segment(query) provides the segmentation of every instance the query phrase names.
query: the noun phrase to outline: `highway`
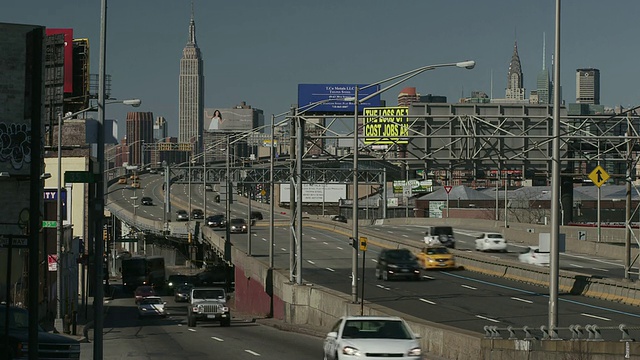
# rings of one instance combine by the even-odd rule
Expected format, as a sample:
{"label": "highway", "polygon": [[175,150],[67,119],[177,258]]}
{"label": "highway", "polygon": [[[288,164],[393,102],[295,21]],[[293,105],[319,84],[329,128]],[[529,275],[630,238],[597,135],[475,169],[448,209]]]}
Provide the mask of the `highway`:
{"label": "highway", "polygon": [[[163,296],[167,307],[168,316],[164,318],[150,318],[138,319],[133,297],[118,292],[118,296],[105,304],[106,316],[104,326],[103,358],[107,360],[129,358],[154,359],[271,359],[293,360],[317,358],[322,351],[322,339],[317,337],[294,332],[282,331],[241,316],[235,314],[230,327],[221,327],[217,324],[200,324],[193,328],[187,326],[186,317],[186,303],[175,303],[172,296]],[[93,359],[93,343],[81,343],[81,359]]]}
{"label": "highway", "polygon": [[[374,271],[380,248],[370,244],[365,258],[364,289],[364,299],[409,315],[458,328],[481,332],[485,325],[521,327],[525,325],[535,328],[548,324],[548,296],[544,288],[464,270],[448,271],[424,271],[422,281],[383,281],[375,279]],[[351,293],[351,262],[352,250],[347,241],[347,236],[308,226],[303,227],[302,252],[303,256],[302,275],[305,283],[321,285],[347,294]],[[560,294],[558,326],[596,324],[601,328],[616,327],[622,323],[631,326],[640,326],[640,318],[635,307],[569,294]],[[617,260],[596,259],[578,254],[562,254],[560,264],[562,269],[611,277],[622,277],[622,262]],[[360,229],[371,229],[390,238],[399,238],[419,244],[425,230],[424,226],[382,226],[368,225]],[[289,227],[277,226],[275,230],[274,256],[276,268],[289,269]],[[252,228],[252,255],[264,257],[268,254],[268,214],[263,211],[265,218]],[[462,251],[474,251],[474,239],[479,231],[456,229],[457,248]],[[482,256],[504,257],[517,261],[517,254],[524,248],[511,239],[506,239],[510,241],[508,254],[478,254]],[[232,234],[232,245],[246,251],[248,234]],[[202,184],[192,187],[192,206],[202,205]],[[246,204],[233,204],[231,213],[246,216]],[[171,190],[174,195],[182,197],[185,192],[186,185],[174,185]],[[151,193],[158,186],[151,177],[142,190]],[[212,198],[208,209],[224,213],[224,204],[214,203]],[[611,336],[619,337],[619,331],[611,329]],[[286,215],[276,213],[277,218],[287,219]]]}

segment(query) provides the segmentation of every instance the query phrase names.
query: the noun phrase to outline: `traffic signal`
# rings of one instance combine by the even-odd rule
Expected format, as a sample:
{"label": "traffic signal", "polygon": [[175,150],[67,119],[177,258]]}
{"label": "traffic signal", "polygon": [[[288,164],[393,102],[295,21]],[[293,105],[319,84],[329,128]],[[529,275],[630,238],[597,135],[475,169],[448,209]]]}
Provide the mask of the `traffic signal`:
{"label": "traffic signal", "polygon": [[108,241],[109,234],[108,233],[108,229],[104,228],[106,229],[103,229],[103,239],[104,241]]}

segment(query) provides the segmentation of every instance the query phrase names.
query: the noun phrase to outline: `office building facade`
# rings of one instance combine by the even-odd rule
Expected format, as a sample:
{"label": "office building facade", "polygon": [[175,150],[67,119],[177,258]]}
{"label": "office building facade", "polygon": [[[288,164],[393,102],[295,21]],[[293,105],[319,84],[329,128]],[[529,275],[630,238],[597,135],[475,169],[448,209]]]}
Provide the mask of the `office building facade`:
{"label": "office building facade", "polygon": [[128,148],[129,156],[128,155],[129,165],[143,165],[149,163],[149,156],[143,149],[145,143],[149,144],[153,143],[153,132],[154,118],[152,112],[128,112],[126,120],[126,144]]}
{"label": "office building facade", "polygon": [[591,68],[576,69],[576,103],[583,104],[593,104],[597,105],[600,104],[600,74],[599,69]]}

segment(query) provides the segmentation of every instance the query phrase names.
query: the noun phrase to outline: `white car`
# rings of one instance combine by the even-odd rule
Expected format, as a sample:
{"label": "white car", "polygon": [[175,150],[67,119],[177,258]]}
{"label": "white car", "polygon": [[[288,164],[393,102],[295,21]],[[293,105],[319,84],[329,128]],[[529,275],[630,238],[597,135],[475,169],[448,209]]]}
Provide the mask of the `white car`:
{"label": "white car", "polygon": [[507,252],[507,242],[503,235],[499,233],[484,233],[475,239],[475,247],[476,251],[494,251]]}
{"label": "white car", "polygon": [[139,318],[150,316],[157,316],[166,317],[166,312],[165,307],[166,303],[161,297],[157,296],[149,296],[140,301],[138,308],[138,314]]}
{"label": "white car", "polygon": [[[419,341],[419,337],[414,334],[404,320],[398,317],[376,316],[345,316],[335,323],[326,337],[323,344],[325,360],[364,359],[376,359],[385,358],[418,360],[423,358]],[[375,353],[375,357],[370,356]]]}
{"label": "white car", "polygon": [[550,257],[549,252],[541,252],[538,246],[530,246],[525,252],[521,253],[518,257],[519,261],[527,264],[531,264],[541,266],[549,266],[550,261]]}

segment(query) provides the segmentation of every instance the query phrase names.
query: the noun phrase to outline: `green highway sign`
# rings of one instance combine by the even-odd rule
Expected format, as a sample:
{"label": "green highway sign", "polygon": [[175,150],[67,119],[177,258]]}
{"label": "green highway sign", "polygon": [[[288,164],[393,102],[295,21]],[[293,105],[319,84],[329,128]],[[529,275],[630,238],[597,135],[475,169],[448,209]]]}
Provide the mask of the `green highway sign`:
{"label": "green highway sign", "polygon": [[64,179],[66,183],[96,183],[96,176],[92,172],[88,171],[65,171],[64,175]]}
{"label": "green highway sign", "polygon": [[56,228],[57,226],[57,221],[48,221],[46,220],[42,222],[42,227],[45,228]]}

